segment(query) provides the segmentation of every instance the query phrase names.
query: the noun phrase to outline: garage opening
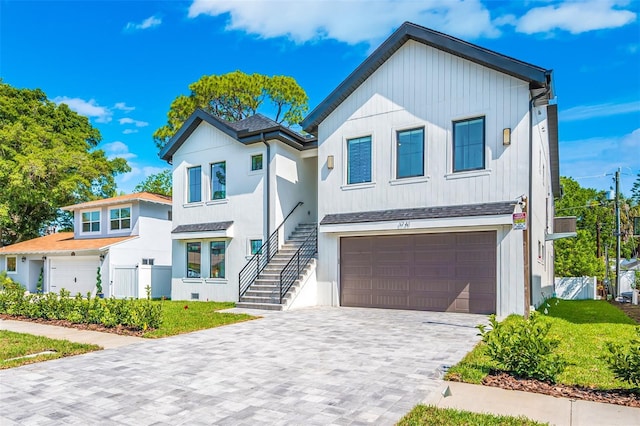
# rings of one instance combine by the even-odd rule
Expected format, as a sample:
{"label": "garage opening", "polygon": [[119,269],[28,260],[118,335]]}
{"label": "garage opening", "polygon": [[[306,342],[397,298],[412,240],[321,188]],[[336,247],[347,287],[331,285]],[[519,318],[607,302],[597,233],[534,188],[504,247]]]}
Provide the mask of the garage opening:
{"label": "garage opening", "polygon": [[496,312],[496,265],[497,237],[495,231],[352,237],[342,237],[340,243],[340,289],[341,305],[345,306],[488,314]]}

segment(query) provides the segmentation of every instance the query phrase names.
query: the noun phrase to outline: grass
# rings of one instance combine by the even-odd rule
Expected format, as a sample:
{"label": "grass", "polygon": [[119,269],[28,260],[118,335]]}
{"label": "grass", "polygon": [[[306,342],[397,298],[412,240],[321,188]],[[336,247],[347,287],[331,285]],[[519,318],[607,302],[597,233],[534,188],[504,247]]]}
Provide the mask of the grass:
{"label": "grass", "polygon": [[154,302],[162,304],[162,323],[161,327],[155,330],[144,333],[142,337],[153,338],[159,338],[196,331],[249,320],[257,318],[246,314],[234,314],[217,312],[220,310],[232,308],[236,305],[231,302],[210,302],[188,301],[172,301],[166,300]]}
{"label": "grass", "polygon": [[[556,351],[569,362],[565,370],[556,378],[558,383],[602,389],[633,389],[632,385],[616,379],[600,357],[606,351],[605,346],[606,342],[627,342],[634,337],[634,328],[638,324],[618,309],[605,301],[588,300],[582,301],[568,301],[551,299],[548,303],[548,313],[542,318],[552,324],[549,335],[561,341]],[[486,346],[481,342],[458,364],[448,371],[446,378],[472,383],[480,383],[490,370],[496,367],[485,353]]]}
{"label": "grass", "polygon": [[475,413],[453,409],[422,405],[417,405],[396,424],[400,426],[426,425],[433,426],[461,425],[486,426],[533,426],[546,424],[533,421],[521,416],[517,417]]}
{"label": "grass", "polygon": [[[0,369],[5,369],[47,360],[82,354],[101,349],[98,345],[74,343],[64,340],[59,340],[27,334],[13,332],[4,330],[0,330]],[[45,351],[53,351],[54,353],[40,355],[28,358],[12,359]]]}

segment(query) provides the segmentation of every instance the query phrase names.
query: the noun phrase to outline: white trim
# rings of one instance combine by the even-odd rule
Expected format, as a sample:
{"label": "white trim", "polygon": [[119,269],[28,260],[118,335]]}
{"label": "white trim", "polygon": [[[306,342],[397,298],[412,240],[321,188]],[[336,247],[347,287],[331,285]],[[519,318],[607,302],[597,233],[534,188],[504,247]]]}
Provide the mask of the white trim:
{"label": "white trim", "polygon": [[[249,153],[249,162],[248,175],[260,175],[264,174],[265,170],[265,153],[261,151],[254,151],[256,152]],[[262,156],[262,166],[261,168],[256,170],[252,170],[252,158],[259,155]]]}
{"label": "white trim", "polygon": [[455,179],[470,178],[482,176],[489,176],[492,172],[492,168],[484,168],[486,169],[468,170],[470,171],[453,172],[445,174],[445,179],[450,180]]}
{"label": "white trim", "polygon": [[364,232],[373,232],[390,231],[390,233],[400,233],[409,231],[451,228],[483,227],[484,226],[493,227],[512,224],[512,214],[507,215],[483,216],[428,219],[404,220],[377,222],[351,223],[345,224],[320,225],[319,232],[324,233],[341,233]]}
{"label": "white trim", "polygon": [[215,205],[225,204],[229,202],[229,198],[225,198],[223,199],[209,200],[204,203],[204,204],[208,206]]}
{"label": "white trim", "polygon": [[[132,204],[124,204],[120,205],[115,205],[107,209],[107,234],[118,234],[131,232],[133,225],[133,211]],[[111,227],[111,211],[117,209],[119,210],[129,208],[129,228],[122,228],[114,230]],[[119,219],[120,225],[122,222],[122,218]]]}
{"label": "white trim", "polygon": [[[80,210],[79,215],[79,235],[98,235],[102,233],[102,209],[100,208],[97,209],[94,208],[90,209],[86,209]],[[92,213],[97,211],[99,214],[98,222],[99,226],[99,231],[91,231],[83,232],[83,219],[82,217],[83,213]],[[95,223],[95,221],[91,220],[87,223]]]}
{"label": "white trim", "polygon": [[374,180],[373,182],[369,182],[356,184],[346,184],[339,187],[343,190],[353,190],[371,188],[376,186],[376,182]]}
{"label": "white trim", "polygon": [[[362,188],[368,185],[375,185],[376,179],[376,140],[375,131],[365,132],[354,135],[348,135],[350,136],[343,135],[342,140],[342,184],[341,189]],[[369,137],[371,145],[371,182],[365,182],[349,184],[348,181],[348,151],[347,144],[349,140],[362,138]]]}
{"label": "white trim", "polygon": [[187,203],[183,204],[182,207],[185,208],[190,208],[202,206],[204,205],[204,202],[200,201],[201,202]]}
{"label": "white trim", "polygon": [[[19,271],[18,270],[18,265],[19,261],[17,255],[6,255],[5,258],[5,270],[8,275],[17,275]],[[10,257],[15,259],[16,260],[15,265],[15,271],[9,271],[8,266],[8,260]]]}
{"label": "white trim", "polygon": [[183,240],[186,242],[190,240],[196,241],[197,240],[209,239],[213,240],[218,239],[233,239],[233,225],[225,230],[217,231],[188,232],[178,233],[171,233],[171,240]]}
{"label": "white trim", "polygon": [[407,178],[395,179],[390,180],[389,183],[391,185],[401,185],[406,184],[423,183],[428,182],[431,178],[430,174],[425,176],[419,176]]}
{"label": "white trim", "polygon": [[[204,199],[206,199],[204,192],[205,192],[204,188],[202,184],[205,176],[202,165],[198,164],[193,165],[185,165],[184,171],[185,169],[184,200],[183,207],[195,206],[196,205],[202,205]],[[200,174],[201,184],[200,199],[199,201],[189,202],[189,183],[190,185],[189,173],[190,169],[195,168],[200,166]]]}
{"label": "white trim", "polygon": [[[204,281],[205,284],[211,284],[224,285],[228,284],[228,279],[224,278],[205,278]],[[226,263],[226,259],[225,257],[225,261]]]}
{"label": "white trim", "polygon": [[[449,179],[451,175],[457,175],[463,173],[481,172],[487,170],[490,172],[489,163],[491,159],[491,149],[490,151],[487,135],[487,128],[489,113],[485,111],[468,114],[461,116],[452,117],[449,122],[449,126],[447,130],[447,139],[449,139],[447,146],[447,164],[445,178]],[[459,171],[454,171],[454,147],[455,141],[453,137],[454,135],[454,123],[459,122],[468,121],[483,118],[484,140],[484,164],[482,169],[467,170]]]}
{"label": "white trim", "polygon": [[318,148],[311,148],[313,149],[309,149],[301,151],[300,152],[300,158],[304,159],[309,158],[318,157]]}
{"label": "white trim", "polygon": [[255,254],[252,253],[251,246],[251,241],[254,240],[260,240],[262,245],[263,244],[265,243],[264,239],[262,235],[255,235],[251,236],[246,237],[246,252],[249,259]]}

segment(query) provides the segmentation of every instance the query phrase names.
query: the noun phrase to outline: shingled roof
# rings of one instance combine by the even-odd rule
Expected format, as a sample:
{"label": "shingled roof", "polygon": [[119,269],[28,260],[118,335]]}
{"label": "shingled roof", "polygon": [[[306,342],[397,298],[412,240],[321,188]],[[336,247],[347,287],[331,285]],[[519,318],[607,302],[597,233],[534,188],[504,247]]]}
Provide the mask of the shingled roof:
{"label": "shingled roof", "polygon": [[350,224],[355,223],[397,221],[462,217],[484,216],[505,215],[512,214],[514,210],[515,202],[511,201],[502,202],[462,205],[387,210],[358,212],[354,213],[331,214],[327,215],[321,220],[320,225]]}
{"label": "shingled roof", "polygon": [[136,236],[100,238],[74,239],[74,232],[61,232],[21,242],[0,248],[0,255],[16,254],[73,252],[94,251],[102,249],[114,244],[133,238],[138,238]]}
{"label": "shingled roof", "polygon": [[218,222],[202,223],[183,225],[179,225],[171,232],[175,234],[177,233],[196,232],[204,232],[225,231],[235,222],[231,221],[226,221],[224,222]]}
{"label": "shingled roof", "polygon": [[171,205],[172,203],[172,198],[167,196],[146,192],[128,194],[114,197],[91,201],[63,207],[62,210],[71,211],[92,207],[119,204],[126,202],[137,201],[144,201],[162,204]]}

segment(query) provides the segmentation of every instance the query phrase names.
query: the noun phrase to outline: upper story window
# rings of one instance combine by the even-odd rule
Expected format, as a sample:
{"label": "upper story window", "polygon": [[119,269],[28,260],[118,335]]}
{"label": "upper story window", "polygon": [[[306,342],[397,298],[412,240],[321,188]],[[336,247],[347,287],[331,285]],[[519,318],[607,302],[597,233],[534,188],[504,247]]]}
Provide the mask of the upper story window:
{"label": "upper story window", "polygon": [[131,207],[121,207],[119,208],[110,209],[110,230],[123,230],[131,228]]}
{"label": "upper story window", "polygon": [[250,249],[251,255],[254,255],[258,253],[263,244],[262,239],[250,239]]}
{"label": "upper story window", "polygon": [[187,246],[187,278],[201,278],[201,242],[188,242],[186,246]]}
{"label": "upper story window", "polygon": [[188,180],[187,189],[187,203],[200,202],[201,200],[202,187],[201,184],[201,167],[199,166],[187,168],[187,175]]}
{"label": "upper story window", "polygon": [[10,274],[18,273],[17,272],[17,256],[7,256],[6,259],[6,272]]}
{"label": "upper story window", "polygon": [[82,233],[95,233],[100,232],[100,210],[90,211],[81,212],[81,227]]}
{"label": "upper story window", "polygon": [[226,198],[226,162],[219,162],[211,164],[211,199],[215,200],[224,199]]}
{"label": "upper story window", "polygon": [[347,184],[354,184],[370,182],[372,181],[372,151],[371,136],[366,136],[364,137],[356,138],[347,140]]}
{"label": "upper story window", "polygon": [[484,169],[485,167],[485,121],[484,117],[476,118],[459,121],[453,123],[453,137],[454,141],[453,154],[453,171],[455,172]]}
{"label": "upper story window", "polygon": [[251,158],[251,171],[258,171],[263,169],[263,156],[262,154],[258,154],[256,155],[252,155]]}
{"label": "upper story window", "polygon": [[397,132],[396,159],[396,179],[421,176],[424,176],[424,128],[405,130]]}

